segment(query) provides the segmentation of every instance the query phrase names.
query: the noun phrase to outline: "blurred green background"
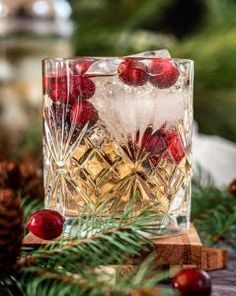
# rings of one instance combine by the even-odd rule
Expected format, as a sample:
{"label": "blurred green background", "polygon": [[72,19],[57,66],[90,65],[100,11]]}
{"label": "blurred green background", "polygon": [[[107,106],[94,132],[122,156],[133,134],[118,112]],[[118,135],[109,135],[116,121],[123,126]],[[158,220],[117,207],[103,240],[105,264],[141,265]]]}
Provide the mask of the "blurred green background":
{"label": "blurred green background", "polygon": [[173,57],[194,59],[195,63],[195,117],[198,123],[200,131],[207,134],[216,134],[231,140],[236,141],[236,48],[236,0],[230,0],[127,0],[75,0],[71,2],[73,9],[73,16],[76,23],[76,30],[73,42],[76,55],[124,55],[152,49],[165,48],[169,49]]}

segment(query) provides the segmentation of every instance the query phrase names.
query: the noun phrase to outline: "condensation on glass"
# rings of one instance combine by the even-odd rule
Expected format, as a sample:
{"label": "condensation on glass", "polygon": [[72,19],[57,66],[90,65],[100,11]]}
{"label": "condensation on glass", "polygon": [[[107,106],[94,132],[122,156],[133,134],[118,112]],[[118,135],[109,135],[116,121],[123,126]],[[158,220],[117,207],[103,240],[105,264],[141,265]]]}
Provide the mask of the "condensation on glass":
{"label": "condensation on glass", "polygon": [[118,219],[128,202],[135,199],[134,215],[148,207],[155,211],[160,218],[157,223],[158,227],[157,235],[166,235],[186,231],[189,226],[191,191],[191,165],[193,106],[192,98],[193,88],[193,61],[178,59],[163,59],[177,68],[178,76],[175,81],[170,81],[171,77],[163,75],[164,85],[152,83],[156,68],[158,75],[162,75],[158,67],[152,67],[159,59],[138,57],[122,58],[79,58],[47,59],[43,61],[44,106],[43,110],[44,128],[43,136],[44,156],[45,207],[59,211],[67,218],[76,219],[82,214],[108,216],[115,210]]}

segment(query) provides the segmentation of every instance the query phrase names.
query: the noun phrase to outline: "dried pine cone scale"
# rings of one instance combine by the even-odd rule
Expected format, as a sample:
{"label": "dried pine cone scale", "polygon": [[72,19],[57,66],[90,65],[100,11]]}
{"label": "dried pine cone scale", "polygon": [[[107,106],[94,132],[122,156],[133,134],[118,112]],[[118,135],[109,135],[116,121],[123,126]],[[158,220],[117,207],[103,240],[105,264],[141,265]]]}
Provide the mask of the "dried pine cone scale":
{"label": "dried pine cone scale", "polygon": [[44,197],[43,176],[42,178],[42,168],[38,162],[31,158],[28,158],[30,159],[22,160],[19,164],[20,182],[22,195],[25,195],[30,197],[35,198],[43,199]]}
{"label": "dried pine cone scale", "polygon": [[21,247],[21,243],[23,238],[23,215],[21,206],[20,199],[11,189],[6,188],[4,189],[0,189],[0,275],[4,275],[9,274],[16,262],[17,258],[20,254]]}
{"label": "dried pine cone scale", "polygon": [[0,161],[0,186],[3,187],[10,187],[14,189],[18,188],[19,186],[19,170],[18,165],[14,162],[10,160],[4,160]]}
{"label": "dried pine cone scale", "polygon": [[18,163],[10,160],[4,159],[0,160],[0,188],[10,188],[15,190],[20,189],[22,195],[25,195],[29,197],[43,199],[44,195],[43,179],[42,174],[42,167],[38,161],[32,158],[29,158],[22,160]]}

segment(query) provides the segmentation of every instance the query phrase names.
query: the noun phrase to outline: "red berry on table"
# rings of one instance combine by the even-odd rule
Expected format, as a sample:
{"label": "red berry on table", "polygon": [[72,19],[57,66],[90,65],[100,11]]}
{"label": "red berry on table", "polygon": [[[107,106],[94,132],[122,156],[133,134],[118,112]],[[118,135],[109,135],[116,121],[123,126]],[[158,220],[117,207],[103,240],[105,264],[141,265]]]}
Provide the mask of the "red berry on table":
{"label": "red berry on table", "polygon": [[87,123],[89,123],[90,128],[93,124],[94,126],[98,119],[98,113],[94,105],[87,101],[79,101],[79,102],[73,104],[71,111],[70,116],[72,124],[76,124],[78,127],[82,127]]}
{"label": "red berry on table", "polygon": [[172,279],[172,283],[173,287],[177,289],[180,293],[181,296],[207,296],[211,295],[211,281],[210,277],[208,273],[202,270],[194,268],[188,268],[190,269],[185,269],[181,271]]}
{"label": "red berry on table", "polygon": [[151,83],[161,89],[168,88],[175,84],[180,74],[179,70],[171,59],[163,58],[155,58],[157,59],[153,59],[149,66],[150,80]]}
{"label": "red berry on table", "polygon": [[27,227],[31,233],[40,238],[46,240],[50,240],[58,237],[62,234],[65,218],[59,213],[55,211],[47,209],[43,210],[38,211],[31,215],[27,224]]}
{"label": "red berry on table", "polygon": [[148,75],[146,71],[147,69],[146,65],[139,61],[131,59],[127,59],[127,60],[121,63],[118,69],[119,75],[120,80],[129,85],[136,86],[140,86],[145,84],[148,80]]}
{"label": "red berry on table", "polygon": [[163,133],[163,137],[165,142],[166,142],[168,149],[166,156],[167,158],[171,159],[173,158],[176,162],[178,164],[184,158],[185,154],[185,152],[184,145],[180,136],[178,132],[174,129],[170,129],[168,130],[164,130]]}

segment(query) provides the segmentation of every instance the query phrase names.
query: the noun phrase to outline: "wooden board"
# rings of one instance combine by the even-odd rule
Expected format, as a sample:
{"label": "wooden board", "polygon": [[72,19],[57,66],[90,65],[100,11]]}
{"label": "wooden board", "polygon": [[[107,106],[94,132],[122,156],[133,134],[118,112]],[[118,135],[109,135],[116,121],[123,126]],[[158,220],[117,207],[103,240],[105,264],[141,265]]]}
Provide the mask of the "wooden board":
{"label": "wooden board", "polygon": [[157,256],[158,261],[163,262],[163,264],[172,265],[181,265],[179,264],[185,265],[190,264],[200,266],[201,264],[201,258],[202,244],[195,228],[192,224],[188,233],[179,235],[161,238],[154,240],[156,246],[154,251],[156,258]]}
{"label": "wooden board", "polygon": [[[179,267],[180,268],[191,265],[202,268],[206,270],[212,270],[225,268],[227,265],[227,251],[220,249],[208,248],[203,246],[200,239],[196,229],[192,224],[190,230],[186,233],[178,235],[160,238],[154,240],[155,244],[155,249],[152,254],[157,258],[158,265],[172,266],[174,270]],[[40,239],[36,237],[32,234],[28,234],[25,238],[23,242],[23,248],[37,247],[51,243],[53,241],[47,241]],[[139,258],[135,258],[133,262],[139,261],[150,254],[142,253]]]}
{"label": "wooden board", "polygon": [[228,258],[228,253],[226,250],[222,249],[217,249],[205,247],[202,248],[201,264],[201,268],[205,270],[211,271],[212,270],[223,269],[227,268]]}

